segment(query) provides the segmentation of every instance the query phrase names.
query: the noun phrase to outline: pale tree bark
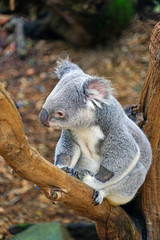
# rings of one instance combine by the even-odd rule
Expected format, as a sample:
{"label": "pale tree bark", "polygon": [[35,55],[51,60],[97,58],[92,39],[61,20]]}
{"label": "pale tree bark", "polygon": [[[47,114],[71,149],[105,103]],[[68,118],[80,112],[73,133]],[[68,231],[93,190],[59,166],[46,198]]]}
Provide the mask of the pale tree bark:
{"label": "pale tree bark", "polygon": [[[101,240],[109,239],[112,240],[125,240],[123,239],[137,240],[141,239],[140,234],[132,221],[122,208],[111,206],[105,198],[102,204],[98,206],[94,206],[92,197],[93,191],[89,186],[70,176],[44,159],[36,150],[29,145],[25,137],[21,120],[17,110],[12,101],[5,90],[0,85],[0,154],[13,169],[22,177],[37,184],[47,197],[53,201],[63,201],[67,207],[75,210],[78,215],[84,216],[95,222],[97,227],[97,231]],[[160,22],[154,28],[151,39],[150,52],[151,54],[148,72],[140,100],[139,111],[144,113],[144,120],[143,129],[151,142],[153,153],[153,162],[150,170],[141,192],[134,204],[140,204],[141,210],[143,211],[147,226],[149,239],[158,240],[160,235],[160,197],[159,193],[160,187],[160,106],[160,54],[159,50],[160,44]]]}

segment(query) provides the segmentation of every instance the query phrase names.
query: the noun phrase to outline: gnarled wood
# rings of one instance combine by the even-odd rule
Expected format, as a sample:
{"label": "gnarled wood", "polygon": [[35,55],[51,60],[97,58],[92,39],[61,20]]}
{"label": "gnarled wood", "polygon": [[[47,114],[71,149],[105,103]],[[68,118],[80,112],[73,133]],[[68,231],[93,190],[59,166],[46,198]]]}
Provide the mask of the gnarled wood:
{"label": "gnarled wood", "polygon": [[52,187],[54,186],[59,189],[58,196],[59,201],[63,201],[67,207],[74,209],[78,215],[84,216],[96,222],[97,226],[97,231],[101,240],[109,239],[114,240],[127,239],[136,240],[140,240],[140,235],[128,215],[119,207],[112,207],[105,199],[100,206],[95,206],[92,204],[93,200],[92,198],[93,190],[88,186],[82,182],[70,176],[44,159],[34,148],[29,145],[24,134],[23,127],[19,114],[13,103],[4,89],[0,85],[0,154],[13,169],[22,177],[37,184],[44,193],[49,199],[53,200],[53,196],[56,196],[56,191],[55,194]]}
{"label": "gnarled wood", "polygon": [[141,96],[140,100],[140,104],[139,109],[144,113],[144,117],[145,123],[143,127],[143,130],[148,137],[152,146],[153,158],[151,167],[145,183],[142,188],[142,192],[140,200],[141,207],[144,213],[148,230],[148,235],[149,239],[157,240],[160,239],[160,21],[153,30],[150,43],[150,59],[147,76],[143,87]]}

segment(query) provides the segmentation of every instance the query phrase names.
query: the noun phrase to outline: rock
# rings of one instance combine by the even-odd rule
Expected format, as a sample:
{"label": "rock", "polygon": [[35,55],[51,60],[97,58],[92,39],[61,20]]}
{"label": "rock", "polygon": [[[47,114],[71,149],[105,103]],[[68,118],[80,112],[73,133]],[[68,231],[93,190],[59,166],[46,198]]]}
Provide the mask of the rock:
{"label": "rock", "polygon": [[53,222],[49,223],[42,223],[33,225],[26,230],[22,232],[15,235],[14,237],[10,238],[10,240],[34,240],[54,240],[52,239],[59,240],[73,240],[68,231],[58,222]]}

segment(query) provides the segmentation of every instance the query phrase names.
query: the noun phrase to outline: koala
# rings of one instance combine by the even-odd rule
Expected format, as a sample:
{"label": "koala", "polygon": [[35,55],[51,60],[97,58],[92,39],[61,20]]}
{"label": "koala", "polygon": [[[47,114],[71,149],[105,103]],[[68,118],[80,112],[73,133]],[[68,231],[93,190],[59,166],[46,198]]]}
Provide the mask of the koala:
{"label": "koala", "polygon": [[59,62],[55,72],[60,80],[47,98],[38,117],[44,126],[58,128],[62,129],[61,136],[56,146],[55,153],[55,165],[72,175],[77,177],[95,190],[93,196],[95,205],[102,204],[103,198],[107,198],[110,203],[114,205],[120,205],[125,204],[132,200],[145,179],[147,173],[151,164],[152,154],[150,143],[145,135],[142,131],[132,120],[128,118],[120,104],[114,96],[110,82],[103,78],[86,74],[82,70],[79,66],[65,59]]}

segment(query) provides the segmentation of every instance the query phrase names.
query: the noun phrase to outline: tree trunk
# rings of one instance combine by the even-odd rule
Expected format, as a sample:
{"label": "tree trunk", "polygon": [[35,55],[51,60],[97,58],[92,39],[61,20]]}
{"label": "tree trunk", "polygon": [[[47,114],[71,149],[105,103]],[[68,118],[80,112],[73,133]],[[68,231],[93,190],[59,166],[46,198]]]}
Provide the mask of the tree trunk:
{"label": "tree trunk", "polygon": [[152,33],[150,44],[150,59],[147,76],[142,90],[139,107],[140,111],[144,113],[144,124],[142,128],[145,133],[150,141],[152,147],[153,157],[152,164],[149,172],[146,179],[145,183],[142,188],[141,196],[138,200],[139,202],[145,217],[148,231],[148,239],[155,240],[160,239],[160,21],[155,27]]}

